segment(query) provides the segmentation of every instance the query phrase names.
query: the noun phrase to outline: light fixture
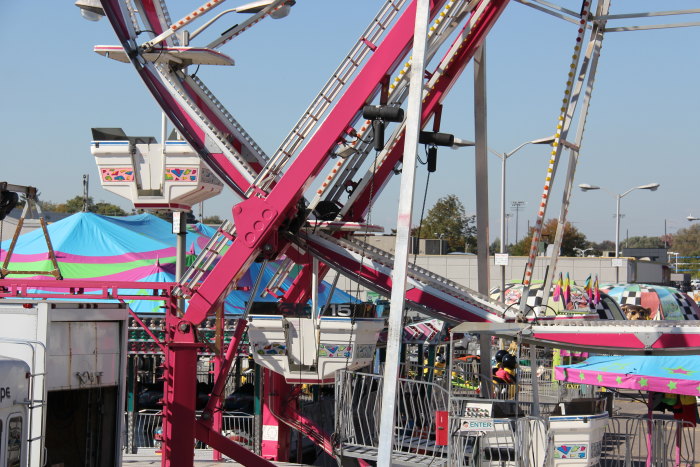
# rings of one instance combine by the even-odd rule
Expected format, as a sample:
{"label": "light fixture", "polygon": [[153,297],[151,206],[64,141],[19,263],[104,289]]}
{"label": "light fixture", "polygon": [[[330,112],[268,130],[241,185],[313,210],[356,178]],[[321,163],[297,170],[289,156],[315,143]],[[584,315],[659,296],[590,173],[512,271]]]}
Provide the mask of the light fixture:
{"label": "light fixture", "polygon": [[[276,0],[259,0],[220,12],[220,13],[208,21],[190,34],[188,40],[192,40],[223,16],[229,13],[241,13],[256,14],[272,4]],[[285,17],[289,14],[291,7],[296,3],[295,0],[289,0],[269,14],[274,19],[280,19]],[[237,27],[234,26],[225,32],[227,32]]]}
{"label": "light fixture", "polygon": [[100,20],[105,14],[105,13],[101,5],[100,0],[77,0],[75,3],[76,6],[80,8],[81,15],[84,19],[95,22]]}
{"label": "light fixture", "polygon": [[475,146],[476,143],[474,141],[466,140],[455,137],[454,142],[452,146],[451,145],[452,149],[457,149],[461,147],[468,147]]}
{"label": "light fixture", "polygon": [[358,150],[349,143],[341,143],[338,147],[334,154],[344,159],[358,153]]}
{"label": "light fixture", "polygon": [[[643,190],[656,191],[660,185],[659,183],[651,183],[633,187],[622,193],[617,194],[611,192],[604,188],[588,184],[580,184],[579,187],[582,191],[598,190],[599,189],[607,193],[616,199],[616,213],[615,217],[616,219],[615,242],[616,247],[615,250],[615,257],[619,258],[620,242],[620,202],[622,198],[636,190]],[[619,277],[616,277],[616,282],[619,282]]]}
{"label": "light fixture", "polygon": [[583,192],[587,191],[600,189],[600,187],[599,186],[595,186],[588,184],[580,184],[579,187]]}
{"label": "light fixture", "polygon": [[[272,4],[274,0],[261,0],[253,2],[234,8],[233,10],[239,13],[249,13],[253,14],[261,11],[265,8]],[[280,19],[286,17],[291,10],[291,8],[296,2],[293,0],[287,2],[269,15],[274,19]]]}
{"label": "light fixture", "polygon": [[643,185],[636,188],[641,189],[647,189],[651,191],[655,191],[659,188],[660,184],[658,183],[650,183],[652,184]]}

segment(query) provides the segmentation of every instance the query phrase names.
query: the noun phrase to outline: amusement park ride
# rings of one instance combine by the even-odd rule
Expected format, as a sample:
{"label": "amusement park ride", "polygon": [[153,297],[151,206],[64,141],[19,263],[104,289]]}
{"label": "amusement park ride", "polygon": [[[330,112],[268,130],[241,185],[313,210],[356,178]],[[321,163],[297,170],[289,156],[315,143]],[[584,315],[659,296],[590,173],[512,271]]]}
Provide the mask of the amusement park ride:
{"label": "amusement park ride", "polygon": [[[450,322],[508,323],[539,318],[522,303],[520,309],[506,309],[502,303],[406,262],[406,248],[395,257],[355,239],[350,233],[377,229],[366,222],[372,206],[391,177],[401,171],[403,158],[420,143],[433,148],[465,143],[440,131],[442,103],[508,4],[507,0],[387,0],[278,149],[269,157],[198,77],[187,69],[193,65],[234,65],[219,48],[264,19],[286,17],[294,0],[265,0],[237,8],[253,15],[204,46],[190,46],[199,32],[185,29],[220,6],[224,0],[210,0],[177,21],[172,21],[164,0],[96,0],[76,2],[87,14],[107,16],[120,44],[94,47],[96,53],[132,65],[176,131],[168,138],[164,123],[160,146],[153,138],[128,137],[119,129],[93,129],[92,148],[104,187],[131,199],[136,207],[187,210],[195,203],[221,192],[222,183],[243,199],[231,209],[233,222],[226,221],[174,288],[157,288],[167,298],[162,441],[164,466],[192,466],[195,438],[245,465],[266,465],[287,449],[289,427],[296,429],[333,455],[332,439],[296,410],[294,383],[332,383],[335,369],[363,367],[373,359],[377,336],[386,322],[361,305],[338,311],[318,303],[317,284],[332,269],[385,296],[392,295],[388,349],[393,345],[404,306]],[[222,399],[213,396],[199,418],[195,412],[197,351],[203,346],[196,327],[222,307],[222,302],[253,262],[282,261],[276,275],[267,285],[258,280],[253,289],[282,294],[281,304],[312,304],[310,311],[302,305],[263,309],[250,302],[218,367],[213,394],[220,395],[246,327],[256,362],[264,368],[262,458],[220,435],[217,419]],[[530,285],[541,230],[559,160],[567,150],[569,159],[555,244],[560,245],[602,40],[610,29],[609,0],[583,0],[577,12],[542,1],[520,1],[577,26],[572,55],[527,266],[524,285]],[[560,320],[522,325],[521,333],[533,342],[568,347],[604,344],[616,335],[616,351],[644,353],[691,353],[700,348],[700,328],[693,326],[605,324]],[[3,280],[2,297],[29,297],[28,284],[19,280]],[[105,296],[120,298],[120,284],[97,286],[79,280],[64,287],[102,289]],[[291,287],[281,292],[278,287],[295,264],[302,266]],[[549,291],[557,260],[555,248],[544,290]],[[412,197],[413,179],[402,183],[402,197]],[[477,125],[477,156],[486,151]],[[426,36],[424,44],[414,42],[421,27]],[[483,89],[475,89],[475,102],[483,102]],[[394,374],[388,369],[384,384],[392,384]],[[331,350],[346,344],[340,358]],[[177,306],[182,298],[188,301],[186,310]],[[426,26],[415,20],[425,14]]]}

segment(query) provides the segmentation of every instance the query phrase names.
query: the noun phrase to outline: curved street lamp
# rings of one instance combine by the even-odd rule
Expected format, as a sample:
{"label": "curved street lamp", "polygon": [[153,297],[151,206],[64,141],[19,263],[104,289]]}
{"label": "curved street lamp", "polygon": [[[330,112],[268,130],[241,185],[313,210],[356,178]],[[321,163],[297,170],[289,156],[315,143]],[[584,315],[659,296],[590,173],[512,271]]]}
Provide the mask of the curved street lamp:
{"label": "curved street lamp", "polygon": [[[505,237],[506,213],[505,208],[506,200],[506,162],[508,158],[512,156],[525,146],[531,144],[550,144],[555,140],[555,136],[548,137],[524,142],[507,153],[500,153],[490,148],[487,150],[501,159],[501,183],[500,237],[500,244],[499,253],[506,253]],[[500,299],[504,302],[505,276],[505,265],[501,265],[501,290]]]}
{"label": "curved street lamp", "polygon": [[587,184],[580,184],[579,187],[584,192],[592,190],[602,190],[616,198],[616,224],[615,247],[616,245],[615,254],[615,258],[619,257],[619,245],[620,223],[620,200],[632,191],[640,189],[646,190],[655,191],[660,187],[660,183],[651,183],[634,187],[633,187],[620,194],[616,194],[598,186]]}

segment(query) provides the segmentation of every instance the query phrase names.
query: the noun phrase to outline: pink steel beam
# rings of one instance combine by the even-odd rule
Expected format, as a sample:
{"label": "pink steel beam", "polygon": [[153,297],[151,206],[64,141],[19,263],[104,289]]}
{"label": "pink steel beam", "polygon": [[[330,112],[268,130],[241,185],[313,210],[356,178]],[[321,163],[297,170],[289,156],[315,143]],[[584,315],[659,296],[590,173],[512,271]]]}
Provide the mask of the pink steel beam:
{"label": "pink steel beam", "polygon": [[[245,466],[254,467],[275,467],[275,464],[257,455],[252,452],[228,439],[220,434],[208,429],[202,421],[197,421],[194,426],[197,439],[235,460]],[[194,449],[190,446],[190,452]]]}
{"label": "pink steel beam", "polygon": [[[392,280],[390,275],[379,270],[368,260],[360,264],[356,259],[349,255],[343,255],[319,243],[314,243],[313,248],[316,253],[325,258],[334,268],[349,272],[349,277],[356,281],[364,284],[371,289],[380,291],[387,296],[392,286]],[[434,314],[440,314],[443,319],[460,322],[467,321],[485,322],[489,320],[470,311],[463,306],[432,294],[428,291],[412,288],[406,291],[406,299],[429,310],[434,310]],[[485,314],[489,313],[484,309]]]}
{"label": "pink steel beam", "polygon": [[[233,212],[238,236],[209,276],[198,289],[191,299],[185,318],[194,323],[200,323],[213,307],[219,303],[232,283],[239,279],[266,243],[274,250],[276,239],[271,238],[279,225],[294,214],[297,203],[306,188],[327,161],[329,152],[352,120],[357,116],[361,108],[376,91],[385,75],[395,68],[401,59],[408,51],[411,43],[416,2],[412,2],[370,58],[324,121],[266,198],[252,197],[235,206]],[[444,0],[436,0],[431,7],[431,16],[435,15]]]}
{"label": "pink steel beam", "polygon": [[544,342],[589,350],[597,348],[607,352],[617,349],[626,353],[652,354],[657,353],[669,353],[675,350],[679,353],[688,354],[697,354],[700,350],[700,328],[695,329],[695,334],[688,329],[684,329],[682,333],[660,332],[653,343],[649,344],[644,337],[628,330],[620,330],[616,332],[606,332],[602,329],[594,329],[589,332],[583,332],[579,329],[574,328],[569,331],[563,330],[562,328],[542,329],[535,327],[532,334],[528,339],[534,339],[542,343]]}
{"label": "pink steel beam", "polygon": [[[196,331],[194,326],[179,319],[179,311],[175,300],[171,299],[168,305],[166,317],[166,339],[167,345],[166,360],[163,370],[162,450],[162,467],[176,466],[181,467],[192,466],[194,462],[195,416],[197,352],[202,344],[196,342]],[[175,354],[179,356],[178,365],[169,364]]]}
{"label": "pink steel beam", "polygon": [[[443,76],[429,92],[423,104],[422,124],[426,125],[430,119],[440,111],[441,103],[476,51],[508,3],[508,0],[503,0],[489,3],[478,21],[473,25],[471,33],[463,41],[460,51],[448,65]],[[403,158],[404,136],[402,132],[390,151],[384,163],[378,167],[374,175],[374,181],[371,185],[366,185],[343,220],[363,221],[369,207],[377,198],[388,181],[395,174],[393,170],[397,163]],[[308,267],[303,267],[299,274],[285,296],[288,300],[292,298],[300,302],[309,300],[309,292],[304,285],[309,283],[311,274]],[[328,268],[319,269],[321,279],[328,272]]]}
{"label": "pink steel beam", "polygon": [[[480,45],[507,5],[509,0],[499,0],[488,3],[481,17],[473,27],[471,32],[463,42],[459,52],[448,65],[442,77],[428,94],[423,104],[422,111],[422,117],[423,125],[426,125],[429,120],[439,109],[440,105]],[[352,209],[348,213],[343,220],[350,221],[363,221],[369,207],[381,192],[391,176],[395,175],[393,169],[402,158],[405,135],[401,134],[382,165],[378,167],[374,177],[373,186],[366,186],[363,192],[357,197]]]}
{"label": "pink steel beam", "polygon": [[[140,317],[130,308],[128,310],[131,316],[143,329],[161,350],[165,354],[167,350],[163,343],[159,340],[157,336],[152,332],[148,326],[144,324]],[[124,300],[120,300],[120,302],[125,304]]]}
{"label": "pink steel beam", "polygon": [[[117,281],[94,281],[81,279],[53,280],[35,279],[0,279],[0,298],[72,298],[100,300],[104,299],[117,300],[167,300],[176,283],[164,282],[139,282]],[[142,289],[152,290],[152,295],[140,295],[136,292]]]}
{"label": "pink steel beam", "polygon": [[[192,377],[196,370],[196,339],[192,331],[192,326],[201,323],[210,311],[221,302],[233,282],[239,279],[267,242],[270,250],[276,251],[276,228],[286,219],[292,216],[305,188],[325,164],[329,152],[347,126],[357,115],[361,108],[376,91],[383,77],[394,67],[407,52],[411,42],[415,7],[414,2],[390,31],[311,139],[266,198],[252,197],[235,206],[233,213],[237,229],[237,237],[211,273],[192,297],[187,311],[179,323],[174,314],[167,324],[172,337],[165,365],[169,376],[166,382],[172,388],[165,395],[167,410],[164,415],[164,444],[163,467],[192,465],[193,457],[191,442],[193,438],[192,423],[194,419],[194,399],[190,385],[177,376],[188,374]],[[435,14],[444,0],[438,0],[431,11]],[[172,431],[173,424],[183,428],[179,431]]]}
{"label": "pink steel beam", "polygon": [[[160,35],[168,26],[160,10],[160,6],[156,2],[156,0],[141,0],[141,4],[149,26],[156,36]],[[165,42],[169,43],[172,41],[168,37]]]}
{"label": "pink steel beam", "polygon": [[219,395],[223,394],[224,389],[229,371],[237,353],[238,347],[244,331],[247,325],[247,320],[243,319],[238,319],[236,323],[236,327],[233,335],[227,348],[225,357],[222,362],[221,370],[215,376],[215,381],[211,393],[212,395],[203,411],[205,415],[205,420],[204,424],[211,427],[211,425],[206,419],[214,412],[216,401],[214,395]]}
{"label": "pink steel beam", "polygon": [[275,414],[280,420],[292,427],[308,438],[318,446],[331,457],[335,457],[331,436],[326,432],[312,420],[299,413],[295,404],[286,404],[284,411],[281,415]]}
{"label": "pink steel beam", "polygon": [[186,112],[177,102],[160,80],[152,64],[142,64],[137,60],[138,50],[135,46],[136,35],[127,20],[118,0],[103,0],[102,5],[106,15],[110,21],[123,47],[144,83],[170,120],[187,141],[210,167],[234,192],[243,197],[250,186],[245,177],[220,153],[212,153],[206,148],[204,132],[193,122]]}

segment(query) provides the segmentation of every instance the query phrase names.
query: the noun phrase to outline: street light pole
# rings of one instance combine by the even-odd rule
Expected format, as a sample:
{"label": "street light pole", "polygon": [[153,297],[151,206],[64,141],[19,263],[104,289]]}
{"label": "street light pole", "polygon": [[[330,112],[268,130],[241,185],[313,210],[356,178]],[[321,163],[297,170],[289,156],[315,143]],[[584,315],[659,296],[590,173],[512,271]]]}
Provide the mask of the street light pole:
{"label": "street light pole", "polygon": [[[580,184],[579,187],[582,191],[598,190],[600,189],[613,196],[616,200],[616,219],[615,242],[615,258],[619,258],[619,244],[620,222],[620,202],[623,197],[635,190],[640,189],[655,191],[659,188],[660,184],[658,183],[651,183],[649,184],[633,187],[620,194],[615,194],[601,187],[588,184]],[[615,281],[619,282],[619,276]],[[619,269],[619,265],[615,267]]]}
{"label": "street light pole", "polygon": [[616,225],[615,242],[616,248],[615,253],[615,257],[618,258],[619,256],[619,246],[620,224],[620,201],[622,197],[619,193],[616,197]]}
{"label": "street light pole", "polygon": [[[496,151],[491,148],[487,148],[489,152],[495,155],[501,159],[501,188],[500,211],[500,244],[499,253],[506,253],[506,241],[505,237],[506,225],[506,165],[507,159],[513,155],[525,146],[531,144],[551,144],[555,139],[554,135],[550,137],[544,138],[524,142],[512,150],[506,153],[501,153]],[[451,147],[454,149],[466,146],[475,146],[474,142],[455,138],[455,144]],[[503,301],[503,293],[505,286],[505,265],[501,265],[501,301]],[[517,240],[517,231],[518,227],[517,222],[517,211],[516,214],[516,242]],[[524,203],[519,205],[518,210],[525,202],[519,201],[516,203]]]}

